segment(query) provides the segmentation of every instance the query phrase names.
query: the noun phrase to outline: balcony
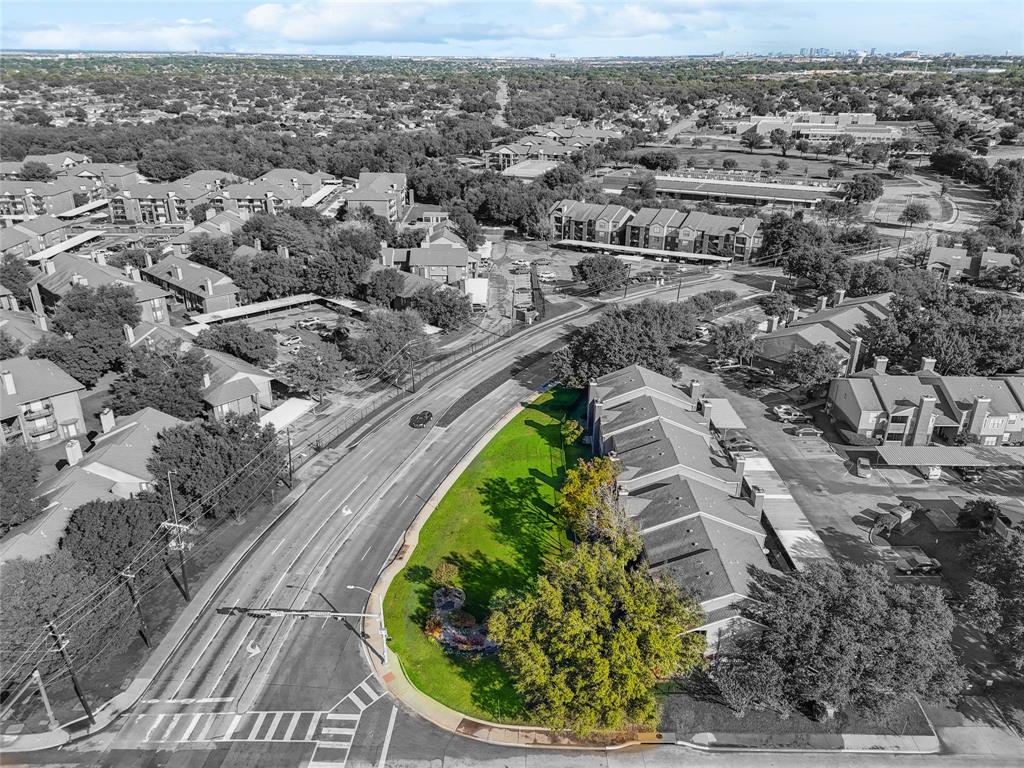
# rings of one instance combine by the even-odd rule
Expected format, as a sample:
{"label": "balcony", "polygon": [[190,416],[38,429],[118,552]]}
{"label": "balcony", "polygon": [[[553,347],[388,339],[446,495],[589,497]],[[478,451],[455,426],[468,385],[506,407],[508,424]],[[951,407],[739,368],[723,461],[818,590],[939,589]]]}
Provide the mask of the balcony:
{"label": "balcony", "polygon": [[27,434],[31,437],[35,438],[50,434],[58,430],[59,426],[55,421],[51,424],[35,425],[27,428]]}
{"label": "balcony", "polygon": [[42,405],[37,409],[33,410],[27,410],[23,412],[23,418],[29,421],[46,418],[47,417],[53,415],[53,406],[50,402]]}

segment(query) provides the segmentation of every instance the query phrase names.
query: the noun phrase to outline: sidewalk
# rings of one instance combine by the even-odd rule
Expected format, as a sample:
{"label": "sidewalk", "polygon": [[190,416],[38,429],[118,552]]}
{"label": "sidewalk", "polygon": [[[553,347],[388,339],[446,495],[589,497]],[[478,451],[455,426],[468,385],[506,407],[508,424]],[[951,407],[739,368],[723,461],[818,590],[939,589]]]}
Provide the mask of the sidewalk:
{"label": "sidewalk", "polygon": [[197,591],[137,673],[132,683],[123,691],[94,709],[95,724],[90,726],[85,718],[70,722],[56,729],[44,732],[0,737],[0,749],[4,752],[27,752],[55,748],[103,730],[139,701],[152,681],[175,652],[200,616],[209,609],[224,582],[275,525],[286,515],[307,490],[308,482],[300,481],[277,505],[276,512],[261,528],[251,531],[243,546],[217,568]]}
{"label": "sidewalk", "polygon": [[[388,654],[388,664],[383,663],[382,640],[375,619],[364,619],[364,633],[373,652],[367,654],[377,676],[392,695],[416,713],[444,730],[493,744],[585,750],[612,749],[642,744],[673,743],[671,734],[639,734],[636,738],[624,739],[611,744],[589,740],[579,739],[538,727],[505,725],[468,717],[429,697],[416,688],[406,676],[400,660],[393,652]],[[417,544],[421,529],[445,494],[488,442],[525,407],[522,403],[503,416],[470,448],[426,502],[406,532],[402,545],[391,562],[381,573],[370,597],[370,604],[383,604],[384,597],[392,581],[404,568]]]}

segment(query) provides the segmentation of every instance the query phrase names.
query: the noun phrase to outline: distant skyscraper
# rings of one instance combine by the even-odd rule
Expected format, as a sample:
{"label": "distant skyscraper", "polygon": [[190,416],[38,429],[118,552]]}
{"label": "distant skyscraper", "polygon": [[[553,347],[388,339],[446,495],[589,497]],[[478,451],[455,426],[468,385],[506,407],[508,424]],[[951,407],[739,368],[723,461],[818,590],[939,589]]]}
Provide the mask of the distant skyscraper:
{"label": "distant skyscraper", "polygon": [[870,50],[870,54],[871,56],[875,56],[876,54],[876,48],[874,47],[873,46]]}
{"label": "distant skyscraper", "polygon": [[805,47],[800,49],[800,56],[805,56],[805,58],[808,54],[808,49]]}

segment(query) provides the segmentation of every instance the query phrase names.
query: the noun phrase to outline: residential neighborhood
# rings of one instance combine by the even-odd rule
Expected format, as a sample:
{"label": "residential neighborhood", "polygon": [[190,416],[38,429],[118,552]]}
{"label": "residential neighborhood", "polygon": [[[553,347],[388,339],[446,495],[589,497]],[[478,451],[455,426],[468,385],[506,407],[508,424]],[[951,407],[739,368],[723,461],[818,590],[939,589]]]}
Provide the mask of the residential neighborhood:
{"label": "residential neighborhood", "polygon": [[0,763],[21,766],[351,768],[534,766],[1019,766],[1024,756],[1024,118],[1022,10],[1013,4],[825,3],[386,3],[44,4],[10,1],[0,27],[0,617]]}

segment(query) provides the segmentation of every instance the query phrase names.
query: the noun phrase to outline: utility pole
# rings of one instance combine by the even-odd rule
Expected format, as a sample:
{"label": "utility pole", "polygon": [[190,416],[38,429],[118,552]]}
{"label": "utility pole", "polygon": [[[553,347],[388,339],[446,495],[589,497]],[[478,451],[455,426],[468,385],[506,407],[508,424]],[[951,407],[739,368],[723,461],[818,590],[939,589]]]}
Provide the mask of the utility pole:
{"label": "utility pole", "polygon": [[70,656],[67,651],[66,647],[68,642],[65,636],[57,632],[57,630],[52,620],[47,620],[47,625],[54,642],[54,651],[60,654],[67,668],[76,694],[85,711],[90,724],[95,726],[95,718],[79,684]]}
{"label": "utility pole", "polygon": [[174,471],[170,469],[167,473],[167,484],[171,506],[172,516],[172,522],[164,521],[160,525],[169,531],[168,549],[177,550],[181,574],[181,586],[183,594],[187,602],[191,599],[183,552],[187,545],[182,538],[182,534],[189,529],[188,525],[180,523],[178,518],[170,476]]}
{"label": "utility pole", "polygon": [[624,283],[623,296],[624,300],[627,296],[628,292],[629,280],[631,269],[631,265],[627,265],[627,270],[625,279]]}
{"label": "utility pole", "polygon": [[125,587],[126,587],[132,604],[138,616],[140,624],[140,633],[147,648],[151,647],[147,625],[142,611],[140,603],[135,592],[134,583],[135,574],[126,570],[121,571],[119,575],[123,578]]}
{"label": "utility pole", "polygon": [[682,272],[680,272],[678,280],[677,288],[676,303],[680,301],[681,296],[682,280]]}
{"label": "utility pole", "polygon": [[291,487],[293,480],[293,465],[292,442],[290,427],[286,427],[286,433],[288,456],[288,466],[289,480],[288,478],[289,487]]}

